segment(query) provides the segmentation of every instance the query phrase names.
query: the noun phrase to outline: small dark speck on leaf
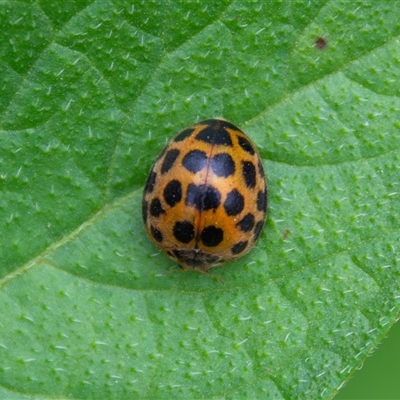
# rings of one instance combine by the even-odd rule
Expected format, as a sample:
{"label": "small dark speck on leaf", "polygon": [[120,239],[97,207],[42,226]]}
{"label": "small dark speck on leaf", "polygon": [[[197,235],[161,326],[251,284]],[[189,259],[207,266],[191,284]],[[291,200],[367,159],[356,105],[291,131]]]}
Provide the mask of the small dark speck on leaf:
{"label": "small dark speck on leaf", "polygon": [[326,39],[322,38],[323,37],[318,37],[315,41],[315,46],[319,49],[323,49],[327,46],[327,42]]}

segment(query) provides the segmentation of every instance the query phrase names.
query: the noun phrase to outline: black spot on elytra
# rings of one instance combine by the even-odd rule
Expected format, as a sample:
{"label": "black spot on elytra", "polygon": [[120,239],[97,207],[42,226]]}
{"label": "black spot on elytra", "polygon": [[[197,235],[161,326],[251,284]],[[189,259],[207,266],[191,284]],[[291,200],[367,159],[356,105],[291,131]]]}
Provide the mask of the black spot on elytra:
{"label": "black spot on elytra", "polygon": [[145,200],[143,200],[142,203],[142,216],[144,224],[148,223],[147,222],[148,212],[148,202]]}
{"label": "black spot on elytra", "polygon": [[259,237],[264,225],[264,221],[258,221],[256,225],[254,231],[254,240],[255,242],[258,238]]}
{"label": "black spot on elytra", "polygon": [[207,160],[207,156],[205,152],[198,150],[192,150],[185,155],[182,161],[182,165],[189,171],[193,173],[199,172],[200,171],[206,166]]}
{"label": "black spot on elytra", "polygon": [[147,180],[145,187],[145,192],[150,193],[153,191],[157,175],[153,170],[152,170]]}
{"label": "black spot on elytra", "polygon": [[182,243],[188,243],[193,239],[194,235],[194,228],[193,224],[188,221],[185,221],[181,222],[176,222],[173,228],[173,233],[175,238]]}
{"label": "black spot on elytra", "polygon": [[256,172],[255,167],[253,163],[248,161],[242,161],[242,174],[245,181],[247,187],[250,188],[254,188],[256,184]]}
{"label": "black spot on elytra", "polygon": [[241,242],[237,242],[234,246],[232,246],[231,250],[232,254],[238,254],[244,251],[247,246],[248,242],[246,241],[239,241]]}
{"label": "black spot on elytra", "polygon": [[235,189],[234,189],[229,193],[228,194],[223,206],[224,206],[225,211],[228,216],[233,216],[238,214],[243,210],[244,206],[244,197]]}
{"label": "black spot on elytra", "polygon": [[257,207],[258,211],[266,212],[267,200],[266,196],[266,192],[260,191],[259,191],[257,195]]}
{"label": "black spot on elytra", "polygon": [[[211,124],[207,126],[201,131],[196,135],[196,139],[212,145],[221,145],[232,146],[232,142],[231,138],[229,134],[220,123],[218,120],[218,124]],[[211,120],[214,121],[216,120]]]}
{"label": "black spot on elytra", "polygon": [[252,145],[249,140],[242,136],[237,136],[238,138],[238,142],[239,144],[242,148],[244,150],[248,153],[252,155],[256,154],[255,153],[255,151]]}
{"label": "black spot on elytra", "polygon": [[215,209],[220,205],[221,194],[217,189],[209,185],[201,185],[189,184],[187,191],[185,202],[186,205],[196,207],[200,211],[206,210]]}
{"label": "black spot on elytra", "polygon": [[179,150],[175,149],[170,149],[165,155],[164,159],[162,163],[161,169],[161,173],[163,174],[167,172],[171,169],[175,162],[180,152]]}
{"label": "black spot on elytra", "polygon": [[181,132],[173,139],[175,143],[176,142],[180,142],[187,138],[187,137],[191,135],[194,130],[194,128],[187,128]]}
{"label": "black spot on elytra", "polygon": [[217,176],[222,177],[229,177],[229,176],[234,174],[235,170],[235,164],[232,158],[229,154],[225,153],[221,153],[216,155],[211,159],[210,164],[213,171]]}
{"label": "black spot on elytra", "polygon": [[182,188],[181,183],[177,180],[171,180],[166,186],[163,193],[165,202],[170,206],[173,207],[178,203],[181,201],[182,195]]}
{"label": "black spot on elytra", "polygon": [[235,225],[240,229],[240,230],[244,232],[248,232],[252,230],[254,226],[255,222],[255,220],[254,216],[250,213],[247,213],[244,218]]}
{"label": "black spot on elytra", "polygon": [[212,225],[203,229],[201,233],[201,240],[204,245],[208,247],[213,247],[217,246],[222,242],[223,238],[223,230]]}
{"label": "black spot on elytra", "polygon": [[156,227],[151,226],[150,229],[152,235],[154,239],[158,242],[162,242],[163,241],[163,237],[162,232],[155,228]]}
{"label": "black spot on elytra", "polygon": [[151,216],[155,217],[159,217],[161,214],[165,214],[165,210],[164,210],[160,201],[158,198],[154,198],[151,202],[150,207],[150,212]]}

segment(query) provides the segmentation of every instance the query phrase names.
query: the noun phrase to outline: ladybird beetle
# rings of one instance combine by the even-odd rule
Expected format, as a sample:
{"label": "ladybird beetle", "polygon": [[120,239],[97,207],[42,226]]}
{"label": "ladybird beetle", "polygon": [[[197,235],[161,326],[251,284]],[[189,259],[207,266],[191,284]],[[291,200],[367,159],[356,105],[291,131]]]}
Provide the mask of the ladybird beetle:
{"label": "ladybird beetle", "polygon": [[248,137],[237,127],[224,119],[209,119],[195,124],[179,132],[167,145],[158,157],[151,169],[144,190],[142,204],[143,219],[147,233],[155,245],[186,270],[197,270],[204,273],[214,267],[242,256],[250,250],[257,240],[261,232],[266,218],[267,198],[267,186],[263,167],[257,150]]}

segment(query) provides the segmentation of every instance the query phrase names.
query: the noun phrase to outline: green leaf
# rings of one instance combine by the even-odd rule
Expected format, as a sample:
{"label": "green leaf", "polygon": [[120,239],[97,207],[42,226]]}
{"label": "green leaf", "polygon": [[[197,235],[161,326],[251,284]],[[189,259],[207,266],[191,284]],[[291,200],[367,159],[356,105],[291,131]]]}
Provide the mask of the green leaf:
{"label": "green leaf", "polygon": [[[253,3],[234,1],[190,3],[166,2],[114,2],[0,2],[0,64],[0,237],[0,397],[12,399],[67,398],[85,399],[158,398],[249,398],[298,399],[330,398],[361,365],[400,315],[400,221],[399,86],[400,51],[398,47],[400,2],[311,2]],[[142,188],[152,162],[172,135],[195,121],[222,116],[242,128],[259,147],[269,182],[268,220],[258,245],[246,256],[212,272],[226,283],[194,272],[163,274],[175,264],[158,251],[146,236],[141,219]]]}

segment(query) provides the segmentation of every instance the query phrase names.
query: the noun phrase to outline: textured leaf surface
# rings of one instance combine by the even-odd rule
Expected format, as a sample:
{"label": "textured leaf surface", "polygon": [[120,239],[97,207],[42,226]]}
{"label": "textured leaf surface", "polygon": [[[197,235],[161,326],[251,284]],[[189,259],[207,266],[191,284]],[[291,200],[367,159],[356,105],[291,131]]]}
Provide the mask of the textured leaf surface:
{"label": "textured leaf surface", "polygon": [[[67,398],[183,398],[331,398],[379,342],[400,314],[400,229],[399,77],[400,2],[284,2],[279,4],[228,2],[208,3],[116,2],[0,2],[0,67],[0,235],[0,397],[12,399]],[[145,235],[140,214],[141,193],[150,165],[169,137],[194,121],[221,116],[241,127],[259,147],[269,181],[269,220],[255,249],[241,259],[215,271],[226,283],[194,273],[162,273],[175,265],[156,250]]]}

